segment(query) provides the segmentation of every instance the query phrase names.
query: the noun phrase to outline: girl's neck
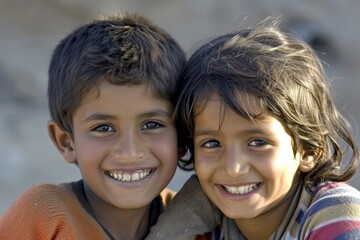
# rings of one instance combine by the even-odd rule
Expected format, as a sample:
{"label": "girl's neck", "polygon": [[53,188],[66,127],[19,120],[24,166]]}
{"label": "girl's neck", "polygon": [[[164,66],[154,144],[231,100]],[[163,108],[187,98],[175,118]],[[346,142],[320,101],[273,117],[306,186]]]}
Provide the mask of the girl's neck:
{"label": "girl's neck", "polygon": [[[238,228],[244,236],[248,239],[268,239],[277,231],[279,227],[283,222],[286,215],[295,196],[299,186],[299,181],[295,181],[298,183],[295,183],[287,195],[276,205],[267,211],[256,217],[252,219],[236,219],[234,220]],[[283,235],[279,233],[278,234]]]}

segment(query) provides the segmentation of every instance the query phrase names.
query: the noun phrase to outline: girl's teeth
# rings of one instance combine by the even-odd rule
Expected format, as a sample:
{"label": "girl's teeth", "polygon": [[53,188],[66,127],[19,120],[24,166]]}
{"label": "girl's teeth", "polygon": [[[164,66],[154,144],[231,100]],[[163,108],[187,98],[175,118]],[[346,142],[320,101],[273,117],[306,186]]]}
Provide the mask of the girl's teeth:
{"label": "girl's teeth", "polygon": [[228,186],[223,186],[226,191],[233,194],[239,195],[248,193],[254,190],[260,186],[260,183],[255,183],[257,184],[251,184],[243,186],[238,187]]}
{"label": "girl's teeth", "polygon": [[141,180],[145,178],[149,175],[151,171],[148,169],[146,170],[140,171],[132,173],[125,173],[117,171],[110,171],[108,172],[111,177],[117,180],[124,182],[132,182]]}

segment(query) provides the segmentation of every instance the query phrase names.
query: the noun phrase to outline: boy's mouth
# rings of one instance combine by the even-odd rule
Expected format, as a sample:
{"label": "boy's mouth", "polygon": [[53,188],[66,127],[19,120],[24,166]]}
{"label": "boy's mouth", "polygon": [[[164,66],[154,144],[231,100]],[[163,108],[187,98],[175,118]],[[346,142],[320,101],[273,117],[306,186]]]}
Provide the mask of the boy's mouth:
{"label": "boy's mouth", "polygon": [[115,171],[107,171],[107,174],[114,179],[115,179],[122,182],[132,182],[139,181],[145,178],[151,174],[152,170],[150,169],[143,169],[133,172],[129,173],[131,172]]}
{"label": "boy's mouth", "polygon": [[228,186],[222,185],[223,189],[228,192],[232,194],[240,195],[245,194],[246,194],[253,191],[258,188],[261,184],[262,183],[255,183],[253,184],[245,185],[237,187],[232,186]]}

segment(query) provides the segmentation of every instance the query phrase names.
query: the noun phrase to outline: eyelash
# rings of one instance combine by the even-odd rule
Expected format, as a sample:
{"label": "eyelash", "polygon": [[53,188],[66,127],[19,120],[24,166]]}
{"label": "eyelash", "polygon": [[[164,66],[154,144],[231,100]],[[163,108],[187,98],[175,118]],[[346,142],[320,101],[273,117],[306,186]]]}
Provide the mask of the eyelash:
{"label": "eyelash", "polygon": [[[255,139],[249,142],[249,146],[254,147],[260,147],[264,146],[268,144],[268,142],[262,139]],[[252,143],[255,143],[255,145],[252,145]]]}
{"label": "eyelash", "polygon": [[[141,130],[149,130],[161,128],[165,126],[165,125],[160,123],[156,121],[147,121],[142,125]],[[101,124],[103,125],[99,125],[95,127],[94,127],[92,131],[101,132],[114,132],[116,131],[115,128],[108,124]]]}
{"label": "eyelash", "polygon": [[98,132],[115,132],[115,130],[111,125],[105,124],[101,124],[103,125],[99,125],[95,127],[94,127],[93,131]]}
{"label": "eyelash", "polygon": [[[213,148],[219,147],[221,146],[219,142],[215,140],[211,140],[204,142],[202,145],[202,147],[210,149]],[[215,144],[216,146],[213,145]]]}
{"label": "eyelash", "polygon": [[[248,144],[249,147],[262,147],[267,145],[268,143],[267,141],[260,139],[252,139]],[[219,141],[215,140],[209,140],[202,144],[202,147],[207,148],[212,148],[221,147],[221,145]]]}
{"label": "eyelash", "polygon": [[[141,130],[148,130],[161,128],[165,126],[165,125],[162,124],[156,121],[149,121],[145,122],[142,126]],[[147,126],[149,125],[153,126],[152,127]],[[157,126],[154,127],[154,125],[155,125]]]}

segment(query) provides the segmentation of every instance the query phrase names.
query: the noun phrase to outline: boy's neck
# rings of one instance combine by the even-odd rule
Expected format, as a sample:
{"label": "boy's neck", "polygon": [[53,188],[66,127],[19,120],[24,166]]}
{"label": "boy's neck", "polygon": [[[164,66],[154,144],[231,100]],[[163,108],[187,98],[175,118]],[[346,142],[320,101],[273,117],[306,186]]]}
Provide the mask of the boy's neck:
{"label": "boy's neck", "polygon": [[122,209],[112,210],[108,211],[103,209],[97,208],[94,212],[98,222],[117,240],[124,239],[128,240],[135,239],[133,240],[143,239],[148,232],[149,228],[149,207],[145,207],[147,208],[127,210]]}
{"label": "boy's neck", "polygon": [[134,239],[143,239],[148,232],[149,228],[149,222],[150,204],[142,208],[132,209],[121,209],[114,206],[110,205],[103,201],[99,201],[89,189],[84,185],[85,193],[87,199],[89,203],[97,221],[106,229],[111,236],[118,240],[123,239],[129,240]]}

